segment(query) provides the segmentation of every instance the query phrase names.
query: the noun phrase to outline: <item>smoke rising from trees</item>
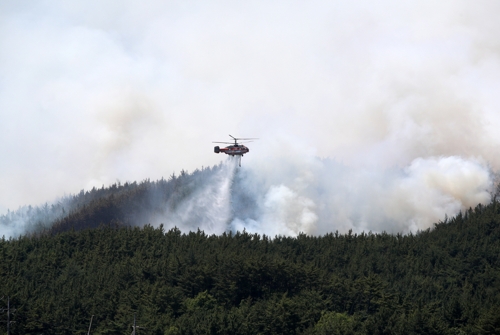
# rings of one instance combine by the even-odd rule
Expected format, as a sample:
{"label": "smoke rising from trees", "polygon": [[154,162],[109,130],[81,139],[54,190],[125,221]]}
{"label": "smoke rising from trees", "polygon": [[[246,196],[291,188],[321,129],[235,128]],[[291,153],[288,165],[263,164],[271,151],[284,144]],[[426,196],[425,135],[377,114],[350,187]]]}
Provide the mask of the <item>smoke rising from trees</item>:
{"label": "smoke rising from trees", "polygon": [[[418,159],[405,169],[365,170],[351,168],[331,160],[321,160],[311,156],[309,162],[299,168],[291,161],[270,161],[273,174],[258,165],[238,168],[238,157],[227,157],[224,163],[214,167],[195,171],[191,174],[184,171],[178,176],[172,175],[169,179],[152,182],[146,180],[140,183],[115,183],[111,187],[81,191],[78,195],[61,198],[54,204],[37,207],[23,207],[0,218],[0,234],[11,237],[30,232],[44,232],[56,233],[72,229],[86,229],[106,225],[125,225],[140,226],[149,224],[170,229],[176,227],[185,232],[200,229],[210,234],[219,234],[229,231],[242,231],[270,235],[296,236],[300,233],[320,235],[335,231],[345,233],[350,230],[357,232],[368,231],[376,232],[409,233],[429,228],[449,215],[453,216],[479,203],[485,204],[490,201],[492,192],[492,178],[489,170],[478,161],[467,161],[457,157]],[[305,163],[303,156],[299,162]]]}
{"label": "smoke rising from trees", "polygon": [[349,230],[356,232],[369,231],[376,232],[407,233],[430,228],[436,223],[478,204],[487,204],[491,201],[492,181],[490,171],[478,161],[466,160],[459,157],[448,157],[417,159],[404,169],[379,170],[353,169],[332,160],[322,160],[312,157],[308,164],[294,171],[294,162],[273,160],[270,164],[277,170],[273,175],[254,166],[245,165],[238,169],[236,159],[229,157],[221,169],[200,184],[198,189],[179,206],[156,223],[167,222],[167,228],[176,226],[185,231],[200,228],[206,232],[219,234],[227,230],[256,232],[261,234],[295,236],[301,233],[320,235],[335,231],[345,233]]}

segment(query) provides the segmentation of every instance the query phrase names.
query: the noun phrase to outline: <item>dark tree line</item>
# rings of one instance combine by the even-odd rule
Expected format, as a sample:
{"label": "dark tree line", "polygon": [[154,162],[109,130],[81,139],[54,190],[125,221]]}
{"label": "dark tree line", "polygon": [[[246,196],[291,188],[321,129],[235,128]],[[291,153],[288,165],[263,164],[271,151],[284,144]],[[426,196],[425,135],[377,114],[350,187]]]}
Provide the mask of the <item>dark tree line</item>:
{"label": "dark tree line", "polygon": [[[295,238],[261,236],[244,232],[209,236],[200,231],[183,234],[177,229],[168,230],[146,226],[142,228],[106,224],[98,228],[45,233],[0,241],[0,296],[9,296],[16,310],[11,328],[13,334],[86,334],[91,315],[95,315],[91,334],[122,334],[131,332],[134,312],[141,327],[137,334],[500,334],[500,204],[495,201],[490,205],[476,207],[438,224],[432,229],[408,235],[334,233],[319,237],[301,235]],[[141,192],[138,184],[132,191]],[[4,325],[0,333],[6,333]]]}

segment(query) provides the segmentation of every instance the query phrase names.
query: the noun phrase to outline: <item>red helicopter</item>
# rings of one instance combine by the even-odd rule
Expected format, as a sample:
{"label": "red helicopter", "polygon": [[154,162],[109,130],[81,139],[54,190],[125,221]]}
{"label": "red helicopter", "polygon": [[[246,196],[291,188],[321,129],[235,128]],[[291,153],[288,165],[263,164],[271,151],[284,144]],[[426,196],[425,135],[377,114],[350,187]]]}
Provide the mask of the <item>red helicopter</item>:
{"label": "red helicopter", "polygon": [[244,154],[249,152],[249,148],[244,145],[237,143],[242,140],[247,142],[242,142],[244,143],[253,142],[250,140],[254,140],[258,138],[236,138],[231,135],[228,135],[234,140],[234,144],[231,142],[213,142],[211,143],[216,143],[233,144],[224,148],[220,148],[219,146],[215,146],[214,148],[214,152],[217,153],[223,152],[224,153],[233,156],[239,156],[239,166],[241,166],[241,158]]}

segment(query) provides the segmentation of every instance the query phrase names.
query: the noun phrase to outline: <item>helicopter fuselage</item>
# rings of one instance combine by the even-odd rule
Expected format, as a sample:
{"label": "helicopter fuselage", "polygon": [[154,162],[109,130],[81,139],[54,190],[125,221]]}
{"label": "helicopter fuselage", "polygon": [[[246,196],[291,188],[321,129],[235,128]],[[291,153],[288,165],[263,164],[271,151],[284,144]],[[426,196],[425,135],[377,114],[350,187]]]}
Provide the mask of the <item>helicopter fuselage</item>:
{"label": "helicopter fuselage", "polygon": [[239,144],[235,145],[231,145],[224,148],[220,148],[219,146],[214,147],[214,152],[217,153],[224,153],[233,156],[237,155],[241,156],[245,155],[244,154],[249,152],[249,148],[243,145]]}

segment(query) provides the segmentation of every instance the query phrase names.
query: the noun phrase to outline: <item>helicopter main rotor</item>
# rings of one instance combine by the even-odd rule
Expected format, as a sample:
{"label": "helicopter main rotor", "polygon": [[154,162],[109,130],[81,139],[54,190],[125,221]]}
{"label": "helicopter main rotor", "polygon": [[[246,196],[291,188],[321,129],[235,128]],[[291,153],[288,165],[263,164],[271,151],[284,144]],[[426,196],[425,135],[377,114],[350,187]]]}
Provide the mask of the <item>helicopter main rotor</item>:
{"label": "helicopter main rotor", "polygon": [[[232,144],[236,146],[238,146],[239,143],[249,143],[253,141],[251,140],[255,140],[259,138],[237,138],[231,135],[229,135],[230,137],[234,139],[234,143],[232,142],[227,142],[223,141],[219,142],[214,141],[211,143],[213,143]],[[241,142],[238,142],[239,141]]]}
{"label": "helicopter main rotor", "polygon": [[[241,140],[245,141],[249,141],[254,140],[259,138],[237,138],[229,134],[230,137],[234,139],[234,144],[236,145],[239,143],[236,141],[241,141]],[[249,143],[247,142],[242,142],[245,143]]]}

